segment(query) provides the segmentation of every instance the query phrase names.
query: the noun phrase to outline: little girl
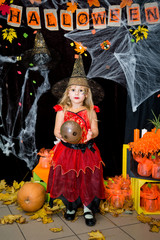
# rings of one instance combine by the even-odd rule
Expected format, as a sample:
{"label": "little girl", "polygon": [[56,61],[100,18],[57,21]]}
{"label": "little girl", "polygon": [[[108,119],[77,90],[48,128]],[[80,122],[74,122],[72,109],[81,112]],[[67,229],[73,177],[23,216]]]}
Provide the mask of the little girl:
{"label": "little girl", "polygon": [[[61,140],[58,144],[56,144],[52,150],[54,154],[48,180],[47,190],[50,194],[50,206],[53,207],[53,200],[57,198],[62,200],[66,207],[66,211],[64,215],[66,220],[74,220],[77,208],[83,204],[84,209],[84,215],[85,221],[88,226],[92,226],[96,224],[95,212],[98,212],[99,204],[101,199],[105,199],[105,192],[103,180],[103,176],[102,161],[99,150],[93,140],[94,138],[98,136],[98,128],[96,111],[97,113],[100,109],[93,104],[91,91],[86,78],[82,77],[74,77],[69,80],[67,88],[63,95],[58,105],[53,108],[57,111],[54,132],[55,136]],[[60,129],[63,123],[69,120],[76,121],[82,129],[82,138],[78,144],[72,144],[65,142],[60,133]]]}

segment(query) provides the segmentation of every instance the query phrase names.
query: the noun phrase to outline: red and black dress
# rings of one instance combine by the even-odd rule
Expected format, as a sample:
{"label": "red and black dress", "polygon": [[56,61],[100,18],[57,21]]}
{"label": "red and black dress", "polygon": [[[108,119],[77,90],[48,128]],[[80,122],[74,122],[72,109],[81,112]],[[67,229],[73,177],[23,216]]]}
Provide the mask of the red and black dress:
{"label": "red and black dress", "polygon": [[[71,210],[76,209],[82,204],[86,206],[95,212],[98,210],[100,200],[105,198],[105,192],[103,178],[102,160],[100,154],[99,150],[94,142],[90,141],[86,143],[84,143],[85,138],[86,140],[87,133],[90,128],[90,124],[86,108],[76,113],[69,111],[65,111],[64,121],[72,120],[77,122],[81,126],[82,130],[82,138],[79,144],[70,144],[62,142],[62,141],[55,145],[52,150],[54,153],[52,160],[48,181],[47,188],[47,192],[49,192],[51,198],[55,199],[57,198],[61,199],[68,209]],[[63,111],[63,109],[60,105],[56,105],[54,108],[56,112],[59,111]],[[95,106],[94,108],[97,113],[99,108]]]}

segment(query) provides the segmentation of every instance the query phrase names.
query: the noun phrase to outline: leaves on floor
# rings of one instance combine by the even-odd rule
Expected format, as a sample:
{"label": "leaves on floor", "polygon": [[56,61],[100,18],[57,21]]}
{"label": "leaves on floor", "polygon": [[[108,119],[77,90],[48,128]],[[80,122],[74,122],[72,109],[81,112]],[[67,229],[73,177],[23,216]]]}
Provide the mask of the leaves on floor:
{"label": "leaves on floor", "polygon": [[8,216],[4,216],[4,217],[0,219],[0,224],[11,224],[15,222],[20,223],[21,224],[26,223],[26,218],[22,217],[22,215],[6,215]]}
{"label": "leaves on floor", "polygon": [[103,234],[101,234],[103,233],[98,230],[95,231],[92,231],[88,233],[90,237],[89,236],[89,240],[105,240],[105,238]]}
{"label": "leaves on floor", "polygon": [[107,212],[112,214],[113,216],[118,217],[119,215],[120,214],[124,212],[127,213],[132,213],[134,209],[133,205],[133,201],[132,199],[130,200],[125,200],[125,202],[123,208],[116,208],[111,205],[109,201],[103,201],[105,202],[101,201],[100,204],[100,213],[103,215],[107,213]]}
{"label": "leaves on floor", "polygon": [[59,232],[63,230],[62,226],[61,228],[50,228],[49,230],[53,232]]}
{"label": "leaves on floor", "polygon": [[19,183],[15,181],[14,181],[12,186],[8,186],[5,181],[6,180],[1,180],[0,183],[0,201],[3,201],[3,204],[8,205],[12,204],[17,202],[17,193],[20,188],[24,185],[24,181],[23,181]]}
{"label": "leaves on floor", "polygon": [[158,219],[151,217],[147,216],[142,213],[143,214],[138,215],[137,218],[137,219],[143,223],[148,223],[150,227],[150,231],[153,232],[157,232],[157,234],[160,230],[160,219]]}

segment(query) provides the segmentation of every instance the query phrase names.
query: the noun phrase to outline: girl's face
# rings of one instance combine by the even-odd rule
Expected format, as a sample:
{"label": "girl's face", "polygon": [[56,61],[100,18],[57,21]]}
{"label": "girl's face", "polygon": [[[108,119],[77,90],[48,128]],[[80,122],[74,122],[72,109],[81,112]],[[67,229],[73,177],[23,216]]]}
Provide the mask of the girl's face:
{"label": "girl's face", "polygon": [[69,88],[69,92],[68,95],[72,103],[78,104],[82,104],[85,99],[85,98],[87,95],[86,88],[82,86],[77,85],[73,85]]}

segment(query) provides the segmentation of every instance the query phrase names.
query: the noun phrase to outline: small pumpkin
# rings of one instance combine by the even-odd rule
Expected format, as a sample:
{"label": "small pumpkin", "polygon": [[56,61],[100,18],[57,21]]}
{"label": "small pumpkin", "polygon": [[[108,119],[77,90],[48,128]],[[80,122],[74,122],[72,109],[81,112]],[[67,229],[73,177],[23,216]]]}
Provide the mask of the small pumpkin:
{"label": "small pumpkin", "polygon": [[20,206],[24,211],[29,212],[33,212],[39,210],[42,206],[44,204],[45,200],[46,193],[44,188],[41,184],[32,182],[26,182],[21,188],[18,192],[17,197],[17,201]]}

